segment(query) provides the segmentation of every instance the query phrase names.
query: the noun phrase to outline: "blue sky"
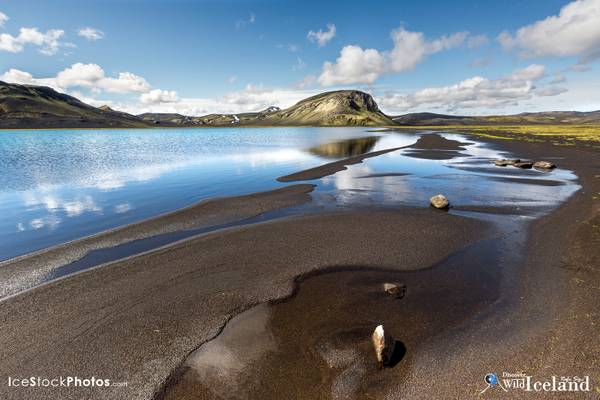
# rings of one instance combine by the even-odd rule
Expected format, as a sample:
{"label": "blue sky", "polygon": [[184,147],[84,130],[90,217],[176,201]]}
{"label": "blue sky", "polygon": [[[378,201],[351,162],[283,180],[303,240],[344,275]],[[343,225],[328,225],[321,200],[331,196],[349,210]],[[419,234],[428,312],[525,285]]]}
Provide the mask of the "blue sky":
{"label": "blue sky", "polygon": [[598,61],[600,54],[600,0],[558,1],[430,1],[426,2],[304,1],[114,1],[51,1],[3,0],[0,4],[0,79],[18,83],[46,84],[96,105],[107,104],[114,108],[136,113],[147,111],[193,113],[254,111],[271,105],[288,106],[307,95],[342,88],[355,88],[370,91],[388,114],[423,111],[465,114],[501,114],[525,111],[600,109]]}

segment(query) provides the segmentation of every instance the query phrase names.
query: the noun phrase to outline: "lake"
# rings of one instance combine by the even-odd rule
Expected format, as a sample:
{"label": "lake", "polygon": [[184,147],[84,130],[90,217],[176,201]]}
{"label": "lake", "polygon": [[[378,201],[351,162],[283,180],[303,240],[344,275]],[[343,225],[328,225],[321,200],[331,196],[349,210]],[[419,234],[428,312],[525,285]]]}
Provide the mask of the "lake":
{"label": "lake", "polygon": [[[0,136],[0,260],[6,259],[170,211],[204,199],[262,191],[287,185],[276,181],[277,177],[357,154],[413,144],[419,137],[413,132],[388,132],[362,128],[189,128],[188,129],[3,131]],[[427,206],[430,195],[445,192],[453,203],[463,206],[495,206],[528,207],[544,213],[577,190],[576,175],[562,168],[551,172],[494,167],[489,160],[508,156],[490,147],[459,134],[443,133],[446,138],[470,143],[463,150],[439,152],[434,156],[403,150],[368,159],[345,170],[312,182],[317,184],[312,207],[335,209],[360,206]]]}

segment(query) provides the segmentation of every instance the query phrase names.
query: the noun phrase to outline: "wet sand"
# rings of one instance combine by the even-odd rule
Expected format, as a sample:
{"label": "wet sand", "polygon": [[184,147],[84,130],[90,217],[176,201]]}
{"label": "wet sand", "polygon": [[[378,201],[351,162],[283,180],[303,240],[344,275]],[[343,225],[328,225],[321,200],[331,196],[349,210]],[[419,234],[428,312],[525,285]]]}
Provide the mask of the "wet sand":
{"label": "wet sand", "polygon": [[360,163],[366,159],[379,156],[391,152],[410,147],[413,145],[408,146],[405,146],[381,150],[380,151],[372,152],[350,157],[337,161],[325,164],[314,168],[308,169],[288,175],[282,176],[277,178],[277,181],[284,182],[288,182],[312,180],[322,178],[343,170],[346,170],[348,165],[352,165]]}
{"label": "wet sand", "polygon": [[[499,142],[502,147],[526,158],[565,157],[558,163],[578,173],[583,189],[552,213],[537,220],[519,234],[500,237],[488,224],[430,209],[403,209],[316,215],[278,220],[201,236],[52,282],[0,302],[0,341],[1,375],[16,377],[63,375],[93,376],[128,382],[128,386],[105,389],[17,389],[0,386],[0,397],[13,399],[80,398],[146,399],[151,398],[214,398],[218,380],[206,390],[207,383],[190,378],[193,366],[216,367],[193,351],[218,354],[221,349],[233,349],[218,367],[230,372],[226,360],[247,360],[237,365],[251,366],[224,383],[244,388],[234,393],[241,398],[278,398],[289,389],[299,398],[437,398],[460,399],[475,397],[482,390],[484,374],[525,371],[541,379],[553,375],[590,375],[593,383],[600,366],[600,343],[598,339],[600,274],[597,267],[600,251],[600,215],[600,158],[595,150],[555,147],[544,144]],[[382,321],[407,349],[394,367],[376,372],[367,338],[375,321]],[[388,279],[407,284],[407,295],[401,300],[387,298],[379,288]],[[309,174],[316,175],[339,168],[339,161]],[[509,249],[495,259],[496,242]],[[485,397],[503,397],[493,391]]]}
{"label": "wet sand", "polygon": [[311,201],[310,193],[316,186],[309,184],[297,184],[270,191],[242,196],[210,199],[176,211],[76,240],[5,261],[0,263],[0,299],[39,284],[56,269],[80,259],[92,251],[117,246],[121,244],[172,232],[203,226],[211,226],[229,223],[252,217],[266,212],[301,204]]}
{"label": "wet sand", "polygon": [[48,398],[77,399],[84,397],[126,399],[151,398],[191,351],[218,334],[229,318],[256,304],[290,296],[294,290],[293,279],[316,270],[335,267],[382,268],[393,270],[413,270],[427,267],[445,258],[458,249],[485,236],[486,229],[483,223],[430,209],[330,214],[278,220],[190,239],[158,250],[93,269],[47,284],[0,302],[0,318],[2,325],[0,340],[1,376],[71,375],[102,377],[116,382],[127,381],[128,387],[101,389],[36,388],[28,390],[0,386],[0,397],[31,400]]}
{"label": "wet sand", "polygon": [[[232,357],[244,353],[247,328],[260,320],[260,328],[252,341],[264,350],[250,360],[239,358],[236,368],[211,363],[200,346],[172,376],[164,393],[157,397],[169,399],[259,398],[404,399],[442,398],[459,399],[476,397],[486,386],[482,378],[488,373],[522,372],[544,381],[552,376],[591,376],[592,392],[567,395],[576,398],[595,398],[596,372],[600,364],[600,341],[598,336],[600,275],[597,264],[600,259],[600,202],[596,201],[600,192],[600,160],[594,151],[556,148],[548,145],[517,144],[511,148],[518,153],[546,158],[568,153],[563,164],[579,173],[584,189],[553,213],[538,220],[516,235],[496,239],[505,247],[499,259],[493,259],[494,250],[485,247],[486,240],[470,246],[481,250],[485,258],[477,258],[467,251],[456,252],[451,258],[458,263],[445,260],[425,271],[386,273],[375,271],[333,272],[316,275],[300,281],[297,295],[288,301],[259,307],[240,315],[238,320],[209,346],[228,351]],[[372,328],[380,323],[400,341],[405,352],[395,366],[381,371],[376,369],[369,338]],[[381,291],[382,282],[400,282],[407,285],[407,295],[401,300],[392,299]],[[488,212],[497,215],[528,215],[527,209],[465,207],[465,211]],[[540,398],[540,393],[514,392],[504,396],[502,392],[487,391],[486,398]]]}
{"label": "wet sand", "polygon": [[457,157],[466,156],[461,151],[465,150],[465,146],[473,143],[462,142],[445,138],[442,136],[431,132],[430,134],[422,135],[415,144],[412,145],[404,154],[410,157],[437,160],[448,160]]}
{"label": "wet sand", "polygon": [[[450,331],[476,315],[499,297],[500,275],[496,268],[484,269],[480,265],[497,265],[496,241],[490,240],[476,243],[421,271],[384,271],[366,268],[343,268],[318,274],[298,280],[299,292],[288,301],[257,306],[241,314],[229,323],[218,337],[190,355],[182,367],[175,371],[162,399],[174,400],[232,398],[265,399],[321,399],[384,398],[390,383],[403,378],[410,370],[411,360],[419,350],[420,343],[429,338]],[[378,370],[369,338],[375,326],[382,324],[397,342],[393,368]],[[406,294],[400,300],[384,292],[383,285],[386,281],[406,285]]]}

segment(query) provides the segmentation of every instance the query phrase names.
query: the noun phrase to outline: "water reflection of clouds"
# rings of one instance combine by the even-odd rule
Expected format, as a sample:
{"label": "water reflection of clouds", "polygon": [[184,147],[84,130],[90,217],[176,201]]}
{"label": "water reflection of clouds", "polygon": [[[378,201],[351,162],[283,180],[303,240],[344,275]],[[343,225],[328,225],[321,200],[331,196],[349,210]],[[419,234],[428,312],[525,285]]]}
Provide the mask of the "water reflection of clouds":
{"label": "water reflection of clouds", "polygon": [[[50,214],[41,218],[37,218],[33,219],[29,222],[29,227],[34,230],[37,230],[46,227],[51,230],[53,230],[57,228],[61,221],[61,219],[54,214]],[[18,230],[22,231],[26,230],[23,224],[21,222],[17,227]]]}
{"label": "water reflection of clouds", "polygon": [[42,209],[50,213],[49,214],[31,219],[27,224],[19,221],[16,225],[17,231],[21,232],[28,229],[38,230],[42,228],[55,229],[60,225],[62,218],[57,214],[63,214],[69,217],[76,217],[86,212],[91,212],[102,213],[102,207],[98,206],[91,195],[78,195],[75,199],[65,200],[60,196],[52,193],[32,192],[25,192],[22,196],[23,202],[31,214]]}
{"label": "water reflection of clouds", "polygon": [[348,169],[322,179],[322,182],[327,186],[334,187],[337,192],[335,196],[339,204],[348,204],[370,202],[377,200],[382,200],[386,203],[395,202],[400,202],[406,199],[409,190],[406,176],[391,176],[365,177],[377,171],[368,164],[358,164],[356,165],[348,166]]}
{"label": "water reflection of clouds", "polygon": [[219,336],[203,345],[189,356],[185,364],[190,367],[198,380],[219,398],[247,398],[241,394],[240,385],[255,378],[251,368],[259,366],[259,361],[269,354],[277,349],[277,341],[270,328],[270,314],[269,305],[261,304],[233,318]]}
{"label": "water reflection of clouds", "polygon": [[[345,170],[322,179],[322,190],[329,192],[333,191],[338,204],[351,205],[362,205],[375,203],[386,206],[405,205],[426,206],[430,196],[440,193],[447,195],[455,205],[498,206],[521,206],[541,208],[552,207],[572,194],[578,187],[573,181],[576,177],[572,172],[558,169],[549,174],[533,170],[529,171],[516,170],[519,182],[502,181],[503,176],[515,171],[490,168],[490,160],[507,155],[483,144],[456,134],[450,134],[443,137],[465,143],[464,156],[446,160],[406,157],[401,150],[366,160],[361,164],[351,165]],[[403,137],[398,140],[391,137],[379,140],[377,147],[387,148],[397,146],[408,139]],[[535,181],[547,179],[563,181],[564,185],[545,185]],[[462,170],[466,162],[473,167],[486,168],[485,172],[474,169]],[[386,173],[404,173],[408,176],[385,176]],[[527,178],[535,178],[531,182],[527,182]]]}
{"label": "water reflection of clouds", "polygon": [[118,214],[126,213],[132,209],[132,207],[130,203],[124,203],[114,206],[114,212]]}

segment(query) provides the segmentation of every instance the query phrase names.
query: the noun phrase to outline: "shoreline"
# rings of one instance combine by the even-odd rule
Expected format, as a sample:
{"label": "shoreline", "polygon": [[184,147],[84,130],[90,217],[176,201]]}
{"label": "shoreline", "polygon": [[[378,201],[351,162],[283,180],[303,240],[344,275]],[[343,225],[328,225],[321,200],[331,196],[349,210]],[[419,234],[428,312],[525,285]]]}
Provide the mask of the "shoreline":
{"label": "shoreline", "polygon": [[[216,335],[229,318],[250,306],[292,294],[293,278],[304,272],[337,265],[394,269],[400,267],[412,269],[426,267],[449,254],[464,243],[479,239],[484,230],[484,223],[430,210],[405,209],[394,212],[363,212],[308,216],[274,221],[194,238],[136,257],[70,276],[0,302],[0,318],[5,321],[1,337],[2,374],[34,376],[50,370],[60,375],[75,367],[81,373],[129,382],[129,389],[115,389],[109,393],[99,390],[98,395],[126,399],[151,397],[166,378],[189,352]],[[21,395],[31,399],[60,394],[54,387],[50,392],[9,391],[4,395],[16,399]],[[62,398],[79,398],[79,392],[59,391]],[[24,365],[21,360],[32,356],[35,352],[36,363]],[[150,371],[143,366],[152,360],[161,360]],[[409,243],[422,243],[424,252]]]}
{"label": "shoreline", "polygon": [[207,199],[167,213],[70,241],[12,258],[0,262],[0,281],[4,282],[0,290],[0,299],[41,283],[43,278],[57,268],[70,264],[97,250],[108,248],[163,234],[176,232],[199,227],[208,227],[231,223],[256,216],[266,212],[303,204],[311,201],[310,193],[316,188],[314,184],[295,184],[267,191],[237,196]]}
{"label": "shoreline", "polygon": [[[489,224],[435,210],[405,207],[401,209],[321,214],[280,219],[194,237],[51,282],[0,301],[0,317],[5,322],[0,341],[4,361],[2,373],[11,376],[76,370],[117,381],[127,380],[131,387],[88,392],[89,396],[120,399],[147,398],[160,394],[163,383],[199,345],[217,339],[233,318],[260,304],[274,304],[274,308],[293,309],[300,322],[303,312],[310,316],[311,309],[302,302],[330,299],[343,290],[343,281],[332,277],[365,273],[372,279],[376,274],[420,274],[469,245],[494,236]],[[581,248],[595,231],[584,223],[600,214],[600,205],[590,198],[599,188],[597,152],[576,148],[563,149],[549,144],[503,142],[500,148],[529,156],[568,155],[560,162],[576,173],[583,187],[551,213],[528,224],[522,261],[502,272],[498,298],[453,327],[426,338],[415,353],[411,344],[405,363],[385,371],[384,389],[410,399],[423,396],[423,388],[464,397],[479,392],[483,375],[490,368],[527,368],[551,357],[559,375],[584,374],[570,368],[588,365],[591,372],[600,361],[599,344],[584,341],[595,333],[592,325],[581,325],[586,319],[569,320],[571,311],[594,314],[597,273],[591,266],[564,268],[564,263],[584,264],[600,250]],[[11,398],[79,397],[84,392],[60,391],[12,391],[6,395]],[[566,356],[578,346],[587,350],[584,359]],[[562,351],[554,354],[555,337],[571,338],[575,332],[575,340],[558,342]],[[311,186],[296,193],[298,200],[309,198],[313,185],[292,185]],[[431,278],[443,286],[455,278],[435,274]],[[407,297],[394,306],[402,307],[414,298],[409,284]],[[440,382],[433,388],[428,384],[434,368]],[[486,354],[486,345],[499,346],[497,354]],[[276,311],[274,321],[282,321],[289,313]],[[358,294],[372,292],[358,284]],[[352,295],[338,296],[352,305]],[[498,327],[506,328],[508,334],[498,336]],[[590,287],[585,293],[576,291],[583,284]],[[584,284],[573,279],[585,275]],[[468,382],[457,389],[455,381]],[[304,297],[303,289],[314,294]],[[22,362],[35,358],[34,364]],[[327,295],[332,285],[337,289]],[[452,353],[444,352],[450,345]]]}

